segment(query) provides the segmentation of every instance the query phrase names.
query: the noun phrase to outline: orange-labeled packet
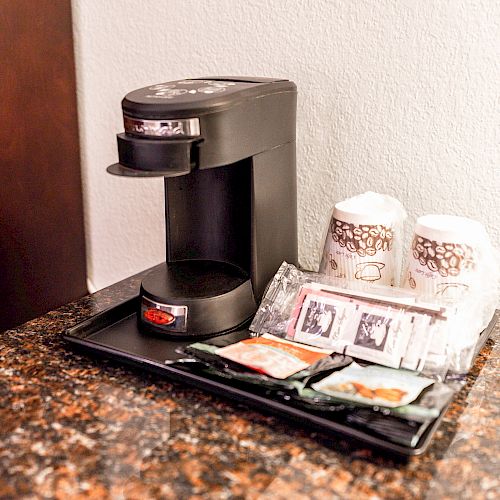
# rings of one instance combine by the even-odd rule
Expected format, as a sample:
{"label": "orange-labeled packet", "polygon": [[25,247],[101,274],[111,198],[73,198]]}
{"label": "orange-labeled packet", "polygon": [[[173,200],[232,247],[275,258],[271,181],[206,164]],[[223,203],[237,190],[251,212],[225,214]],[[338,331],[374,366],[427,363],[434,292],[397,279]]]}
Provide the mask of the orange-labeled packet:
{"label": "orange-labeled packet", "polygon": [[333,350],[322,349],[304,345],[282,339],[269,334],[265,334],[259,337],[247,339],[234,344],[217,349],[215,353],[220,356],[248,367],[254,370],[279,379],[284,379],[312,365],[321,359],[332,354]]}

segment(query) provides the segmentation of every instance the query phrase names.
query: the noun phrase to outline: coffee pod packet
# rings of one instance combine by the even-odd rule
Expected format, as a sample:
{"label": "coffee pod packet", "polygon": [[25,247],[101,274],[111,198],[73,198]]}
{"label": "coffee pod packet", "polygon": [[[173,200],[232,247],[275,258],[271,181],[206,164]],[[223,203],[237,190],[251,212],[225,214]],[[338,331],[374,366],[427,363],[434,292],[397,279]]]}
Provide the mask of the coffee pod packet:
{"label": "coffee pod packet", "polygon": [[328,226],[319,272],[333,277],[382,285],[395,286],[399,285],[401,268],[403,225],[406,215],[403,205],[397,200],[389,196],[373,192],[366,192],[335,204]]}
{"label": "coffee pod packet", "polygon": [[373,406],[378,405],[392,408],[407,405],[416,399],[425,388],[433,384],[434,380],[420,376],[405,370],[396,370],[374,365],[363,367],[354,362],[347,367],[330,375],[317,383],[311,384],[314,390],[328,394],[337,398]]}

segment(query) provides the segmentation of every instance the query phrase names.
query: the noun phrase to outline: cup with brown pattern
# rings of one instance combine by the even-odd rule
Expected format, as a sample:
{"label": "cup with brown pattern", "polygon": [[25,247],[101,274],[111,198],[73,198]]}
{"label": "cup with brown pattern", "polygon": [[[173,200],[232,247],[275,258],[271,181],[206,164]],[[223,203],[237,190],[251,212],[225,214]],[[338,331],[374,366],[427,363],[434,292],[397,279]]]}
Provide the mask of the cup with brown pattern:
{"label": "cup with brown pattern", "polygon": [[463,217],[447,215],[430,214],[418,218],[413,236],[404,283],[404,287],[413,289],[420,295],[441,297],[447,299],[457,299],[472,286],[478,278],[477,269],[479,250],[487,238],[485,229],[479,222]]}
{"label": "cup with brown pattern", "polygon": [[331,276],[370,284],[373,283],[392,286],[396,284],[400,268],[400,251],[395,243],[400,237],[402,222],[406,215],[402,206],[398,201],[387,196],[374,193],[363,193],[365,194],[336,204],[333,211],[325,243],[320,271]]}

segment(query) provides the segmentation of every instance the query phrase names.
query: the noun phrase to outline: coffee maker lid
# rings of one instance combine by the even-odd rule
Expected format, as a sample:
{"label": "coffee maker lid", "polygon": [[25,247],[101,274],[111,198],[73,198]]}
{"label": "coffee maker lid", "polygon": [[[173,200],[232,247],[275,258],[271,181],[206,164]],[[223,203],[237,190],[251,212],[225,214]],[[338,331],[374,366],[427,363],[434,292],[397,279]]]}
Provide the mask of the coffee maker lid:
{"label": "coffee maker lid", "polygon": [[125,117],[150,119],[165,118],[179,118],[202,115],[224,110],[246,100],[279,92],[296,91],[296,87],[293,82],[281,79],[246,77],[229,77],[211,77],[180,80],[162,83],[146,87],[133,91],[126,95],[122,102],[122,108]]}

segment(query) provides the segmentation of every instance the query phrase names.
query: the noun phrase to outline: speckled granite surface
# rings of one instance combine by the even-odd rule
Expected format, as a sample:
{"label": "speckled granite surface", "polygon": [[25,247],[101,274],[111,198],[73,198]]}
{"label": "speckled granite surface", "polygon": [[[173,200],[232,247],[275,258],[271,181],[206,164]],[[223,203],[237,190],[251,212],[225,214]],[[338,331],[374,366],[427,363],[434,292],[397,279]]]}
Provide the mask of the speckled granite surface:
{"label": "speckled granite surface", "polygon": [[140,277],[134,277],[0,335],[0,498],[114,499],[181,498],[203,499],[208,498],[274,499],[379,498],[475,499],[500,497],[498,450],[500,419],[498,408],[500,390],[498,381],[500,324],[477,359],[466,386],[452,404],[428,451],[424,456],[403,460],[355,445],[344,439],[302,431],[277,418],[269,417],[201,392],[108,360],[99,360],[76,353],[65,344],[61,335],[66,328],[136,293]]}

